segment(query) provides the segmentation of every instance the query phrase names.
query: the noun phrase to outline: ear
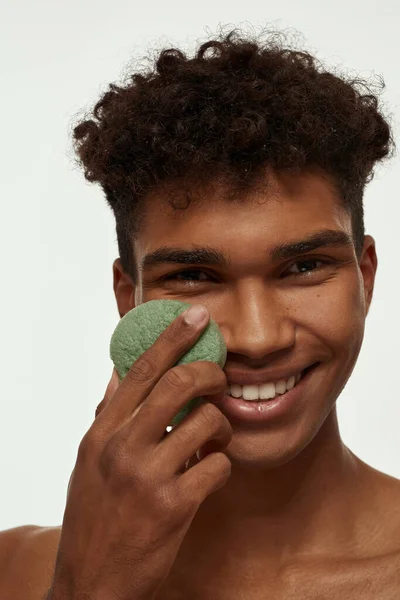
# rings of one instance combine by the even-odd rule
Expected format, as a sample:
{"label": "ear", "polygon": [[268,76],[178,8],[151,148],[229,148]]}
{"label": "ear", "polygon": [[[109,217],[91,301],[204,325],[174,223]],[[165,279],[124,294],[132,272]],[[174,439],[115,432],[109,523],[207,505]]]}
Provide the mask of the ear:
{"label": "ear", "polygon": [[365,299],[366,315],[368,314],[373,295],[375,279],[378,262],[376,252],[375,239],[371,236],[366,234],[365,238],[363,252],[360,262],[360,269],[362,274],[364,286],[364,295]]}
{"label": "ear", "polygon": [[124,272],[120,259],[118,257],[113,264],[113,287],[118,309],[119,314],[121,318],[128,312],[135,307],[135,287],[129,275]]}

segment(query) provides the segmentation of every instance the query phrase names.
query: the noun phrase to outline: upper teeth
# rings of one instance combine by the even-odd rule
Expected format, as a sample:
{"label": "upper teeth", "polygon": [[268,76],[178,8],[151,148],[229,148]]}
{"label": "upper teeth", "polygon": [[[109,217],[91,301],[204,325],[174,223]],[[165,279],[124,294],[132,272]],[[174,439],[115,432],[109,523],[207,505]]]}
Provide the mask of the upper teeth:
{"label": "upper teeth", "polygon": [[301,373],[300,373],[291,377],[287,380],[280,380],[275,383],[267,383],[259,385],[246,385],[242,386],[237,384],[228,384],[228,394],[236,398],[242,398],[249,401],[254,401],[262,399],[273,399],[277,395],[284,394],[287,390],[291,390],[301,380]]}

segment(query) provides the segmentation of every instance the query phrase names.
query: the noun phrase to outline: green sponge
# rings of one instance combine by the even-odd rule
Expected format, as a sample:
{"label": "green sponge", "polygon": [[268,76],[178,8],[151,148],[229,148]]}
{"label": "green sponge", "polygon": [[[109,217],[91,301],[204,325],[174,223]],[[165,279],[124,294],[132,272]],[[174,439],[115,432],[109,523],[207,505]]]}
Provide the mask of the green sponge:
{"label": "green sponge", "polygon": [[[124,315],[118,324],[111,338],[110,347],[110,356],[121,380],[125,377],[133,364],[143,352],[153,345],[162,332],[185,310],[191,306],[191,304],[175,300],[157,299],[141,304]],[[218,363],[222,369],[225,365],[227,354],[227,348],[222,334],[216,322],[210,318],[207,326],[196,342],[173,366],[198,361],[212,361]],[[170,426],[175,426],[197,406],[203,402],[202,396],[192,399],[171,421]]]}

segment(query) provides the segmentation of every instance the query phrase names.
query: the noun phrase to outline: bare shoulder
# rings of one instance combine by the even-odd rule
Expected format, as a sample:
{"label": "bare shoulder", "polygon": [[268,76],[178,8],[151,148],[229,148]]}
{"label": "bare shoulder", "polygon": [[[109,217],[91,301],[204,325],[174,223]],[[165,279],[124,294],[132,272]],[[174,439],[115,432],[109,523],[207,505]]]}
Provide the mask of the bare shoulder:
{"label": "bare shoulder", "polygon": [[382,524],[387,524],[392,531],[394,535],[398,534],[398,548],[400,552],[400,479],[383,472],[379,471],[371,466],[367,466],[367,470],[369,486],[369,496],[370,500],[374,499],[375,505],[377,512],[376,517],[379,517]]}
{"label": "bare shoulder", "polygon": [[301,563],[286,577],[288,589],[285,598],[296,600],[318,600],[322,598],[354,600],[398,600],[400,596],[400,480],[359,461],[362,468],[358,471],[357,480],[354,484],[354,489],[361,489],[360,500],[357,512],[359,516],[358,523],[354,522],[354,529],[357,533],[354,541],[348,546],[334,556],[330,554]]}
{"label": "bare shoulder", "polygon": [[51,583],[60,535],[61,527],[43,527],[32,525],[25,525],[0,532],[0,573],[5,574],[0,579],[0,599],[5,600],[44,600]]}
{"label": "bare shoulder", "polygon": [[371,549],[375,547],[377,555],[388,556],[392,555],[397,562],[400,555],[400,479],[376,469],[362,461],[362,468],[361,481],[363,504],[359,510],[366,515],[363,526],[368,534],[368,539]]}

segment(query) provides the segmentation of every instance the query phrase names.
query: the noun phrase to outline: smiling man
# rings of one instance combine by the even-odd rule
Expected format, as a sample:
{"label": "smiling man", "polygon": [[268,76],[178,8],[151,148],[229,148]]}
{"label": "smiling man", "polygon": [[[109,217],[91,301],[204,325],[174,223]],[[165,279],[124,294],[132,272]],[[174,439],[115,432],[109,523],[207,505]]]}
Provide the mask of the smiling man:
{"label": "smiling man", "polygon": [[[377,264],[374,238],[364,233],[363,194],[376,162],[389,155],[392,141],[389,125],[379,111],[376,97],[357,90],[354,83],[319,69],[309,54],[286,50],[276,40],[261,42],[232,35],[203,45],[192,60],[176,49],[162,52],[154,72],[134,76],[125,88],[112,86],[95,107],[93,119],[80,123],[75,130],[76,148],[88,179],[100,183],[115,214],[120,257],[114,262],[114,290],[120,316],[146,301],[164,298],[204,305],[223,333],[228,351],[225,370],[227,393],[216,405],[232,427],[232,437],[224,452],[231,462],[231,473],[225,484],[205,499],[196,512],[169,571],[156,595],[143,599],[278,600],[394,600],[400,597],[400,481],[368,466],[342,443],[335,405],[354,368],[363,342],[366,319],[372,300]],[[72,536],[70,529],[27,527],[2,532],[0,552],[6,574],[1,597],[42,600],[51,583],[60,535]],[[202,455],[191,458],[190,469],[201,464]],[[84,545],[83,532],[76,532],[74,540]],[[92,600],[105,597],[93,590]],[[130,569],[122,558],[118,568]],[[174,429],[165,438],[173,439]]]}

